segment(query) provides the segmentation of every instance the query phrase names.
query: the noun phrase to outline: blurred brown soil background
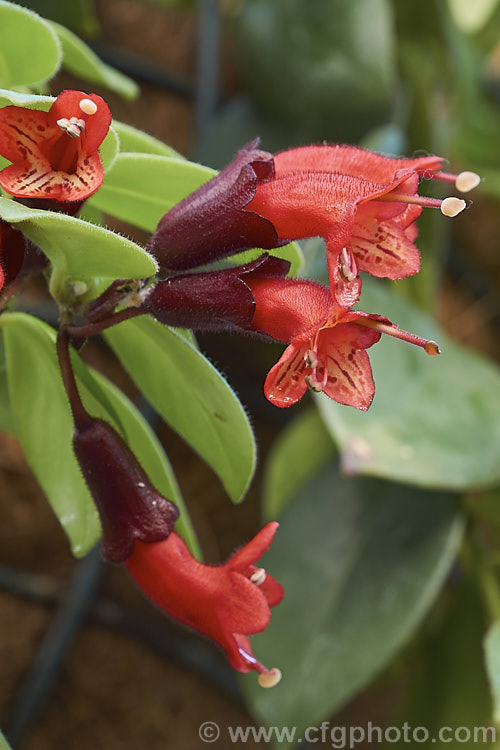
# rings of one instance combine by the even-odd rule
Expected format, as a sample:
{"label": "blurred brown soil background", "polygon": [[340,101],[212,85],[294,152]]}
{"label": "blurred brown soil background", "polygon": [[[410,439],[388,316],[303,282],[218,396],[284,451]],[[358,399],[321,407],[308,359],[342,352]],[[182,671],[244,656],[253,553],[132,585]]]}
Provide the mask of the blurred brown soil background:
{"label": "blurred brown soil background", "polygon": [[[213,720],[222,727],[222,738],[213,745],[219,748],[233,747],[223,727],[252,724],[252,719],[238,703],[201,676],[155,650],[145,640],[89,619],[85,620],[39,718],[21,746],[23,750],[159,750],[178,748],[189,750],[205,746],[197,736],[200,723]],[[204,337],[200,345],[221,368],[248,407],[259,439],[260,470],[243,505],[233,507],[213,473],[164,425],[159,431],[176,471],[208,561],[221,561],[256,532],[259,526],[259,495],[262,464],[267,450],[283,422],[284,415],[266,403],[261,388],[267,368],[275,361],[272,347],[232,337]],[[0,433],[0,565],[46,576],[63,591],[76,567],[65,538],[28,466],[16,439]],[[126,0],[102,0],[98,5],[103,41],[194,80],[198,29],[194,13]],[[19,690],[53,616],[55,607],[0,590],[0,726],[6,726]],[[118,96],[94,87],[108,102],[116,118],[143,129],[187,155],[193,142],[194,116],[192,103],[178,96],[143,83],[139,100],[125,103]],[[454,336],[493,356],[499,355],[498,344],[490,326],[492,303],[488,300],[475,301],[468,289],[447,280],[444,287],[442,319]],[[160,624],[165,618],[146,603],[121,568],[106,566],[99,593]],[[498,235],[498,216],[478,201],[474,224],[462,222],[466,245],[477,247],[485,259],[495,257],[494,248],[484,246]],[[88,345],[85,358],[114,380],[132,397],[136,395],[133,387],[102,343]],[[372,694],[360,699],[336,721],[340,724],[359,719],[369,706],[370,721],[383,716],[392,700]],[[53,83],[53,94],[65,88],[86,88],[82,83],[62,73]],[[31,291],[34,300],[43,293],[36,284]],[[224,78],[233,79],[230,61]],[[498,266],[489,268],[490,274],[500,275]],[[245,746],[250,749],[258,746],[250,739]],[[175,626],[164,629],[167,639]],[[137,232],[134,239],[145,239]]]}

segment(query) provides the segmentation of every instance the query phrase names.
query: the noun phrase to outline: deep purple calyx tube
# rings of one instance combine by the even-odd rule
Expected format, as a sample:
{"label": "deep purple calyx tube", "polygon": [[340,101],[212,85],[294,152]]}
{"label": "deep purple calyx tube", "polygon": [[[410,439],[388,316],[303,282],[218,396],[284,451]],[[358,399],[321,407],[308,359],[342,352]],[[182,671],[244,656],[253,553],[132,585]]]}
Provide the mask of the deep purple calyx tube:
{"label": "deep purple calyx tube", "polygon": [[280,240],[272,223],[255,212],[244,209],[255,196],[258,183],[272,179],[274,172],[274,160],[272,154],[258,149],[258,139],[243,148],[231,163],[212,179],[181,201],[162,217],[150,241],[148,249],[157,259],[162,268],[170,270],[187,270],[211,263],[240,251],[256,247],[270,249],[286,244],[286,240]]}
{"label": "deep purple calyx tube", "polygon": [[135,540],[147,543],[157,542],[167,538],[173,530],[175,522],[179,515],[178,508],[155,489],[130,449],[113,427],[101,419],[89,417],[88,422],[79,424],[74,428],[73,447],[83,475],[99,511],[103,532],[101,547],[103,557],[114,563],[122,563],[132,554]]}

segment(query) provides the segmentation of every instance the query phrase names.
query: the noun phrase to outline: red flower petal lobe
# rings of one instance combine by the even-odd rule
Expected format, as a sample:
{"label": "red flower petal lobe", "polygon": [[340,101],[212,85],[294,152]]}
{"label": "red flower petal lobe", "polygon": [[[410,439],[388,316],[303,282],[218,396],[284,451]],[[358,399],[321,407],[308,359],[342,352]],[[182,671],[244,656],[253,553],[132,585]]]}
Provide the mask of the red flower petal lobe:
{"label": "red flower petal lobe", "polygon": [[[85,120],[86,124],[84,150],[89,154],[95,152],[105,137],[109,129],[112,118],[108,105],[103,98],[96,94],[88,94],[84,92],[73,90],[65,90],[58,96],[47,114],[48,125],[57,128],[61,132],[57,124],[58,119],[75,117]],[[95,104],[97,108],[94,114],[88,115],[81,109],[80,102],[85,99],[90,100]]]}
{"label": "red flower petal lobe", "polygon": [[282,408],[288,407],[296,403],[303,396],[307,389],[305,380],[306,368],[305,357],[308,349],[307,344],[300,345],[290,344],[279,360],[268,373],[264,386],[264,392],[267,399],[276,406]]}
{"label": "red flower petal lobe", "polygon": [[0,109],[0,154],[11,162],[28,159],[40,159],[40,148],[44,141],[57,135],[61,132],[58,127],[49,126],[46,112],[14,106],[8,106]]}

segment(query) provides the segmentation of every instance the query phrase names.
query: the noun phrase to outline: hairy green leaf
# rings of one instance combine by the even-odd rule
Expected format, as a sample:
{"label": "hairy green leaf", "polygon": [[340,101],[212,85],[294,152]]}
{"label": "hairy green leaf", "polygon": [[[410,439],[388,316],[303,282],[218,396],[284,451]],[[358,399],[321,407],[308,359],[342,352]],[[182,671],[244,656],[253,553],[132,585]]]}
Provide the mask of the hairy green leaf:
{"label": "hairy green leaf", "polygon": [[244,410],[234,393],[220,374],[211,364],[185,337],[147,317],[141,317],[127,321],[107,330],[104,335],[132,378],[148,400],[171,427],[179,433],[216,472],[235,503],[242,498],[254,473],[256,456],[253,434]]}

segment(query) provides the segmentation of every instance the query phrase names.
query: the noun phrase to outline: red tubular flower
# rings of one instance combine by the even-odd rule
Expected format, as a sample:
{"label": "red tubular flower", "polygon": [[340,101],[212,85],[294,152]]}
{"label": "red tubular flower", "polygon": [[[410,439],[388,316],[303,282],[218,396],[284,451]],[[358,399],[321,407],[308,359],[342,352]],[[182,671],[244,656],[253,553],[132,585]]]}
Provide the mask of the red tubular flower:
{"label": "red tubular flower", "polygon": [[247,544],[231,556],[226,563],[216,566],[205,565],[194,559],[182,539],[174,532],[165,541],[154,544],[135,543],[133,553],[126,561],[127,567],[141,589],[159,606],[178,620],[213,639],[223,647],[234,669],[244,673],[255,669],[259,674],[259,683],[265,687],[271,687],[279,681],[281,674],[278,669],[268,669],[254,657],[248,636],[263,631],[269,623],[271,615],[270,608],[281,601],[283,594],[282,586],[263,570],[253,565],[271,545],[278,523],[268,524]]}
{"label": "red tubular flower", "polygon": [[361,284],[357,270],[364,270],[376,276],[398,279],[415,274],[419,269],[419,253],[413,242],[416,235],[415,220],[424,206],[440,208],[445,215],[453,216],[465,208],[465,201],[450,197],[443,201],[419,196],[417,192],[420,174],[446,179],[456,177],[437,172],[442,160],[438,157],[425,157],[421,159],[392,159],[354,147],[338,146],[311,146],[294,149],[275,155],[275,176],[259,184],[254,198],[246,207],[272,222],[280,239],[299,239],[318,235],[324,238],[327,246],[331,290],[339,305],[349,307],[359,299]]}
{"label": "red tubular flower", "polygon": [[0,171],[0,185],[13,196],[61,201],[81,201],[96,191],[102,183],[104,175],[100,158],[97,150],[107,133],[111,122],[111,113],[105,101],[99,95],[70,90],[59,95],[48,112],[13,106],[8,106],[0,109],[0,154],[14,163]]}
{"label": "red tubular flower", "polygon": [[264,389],[266,397],[276,406],[287,407],[297,402],[309,388],[314,391],[321,391],[337,402],[367,411],[373,399],[374,386],[369,358],[365,350],[378,341],[383,332],[422,347],[430,355],[438,354],[439,350],[436,344],[400,330],[386,318],[346,309],[333,302],[328,289],[311,281],[280,279],[256,279],[249,282],[256,304],[256,310],[250,329],[290,343],[279,361],[271,370],[266,379]]}

